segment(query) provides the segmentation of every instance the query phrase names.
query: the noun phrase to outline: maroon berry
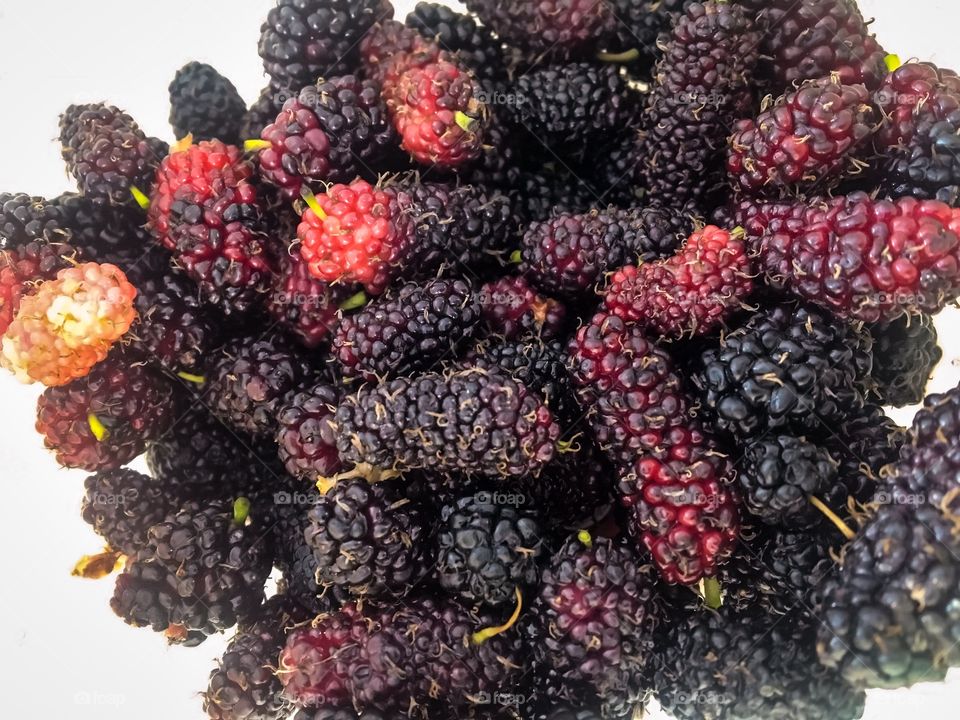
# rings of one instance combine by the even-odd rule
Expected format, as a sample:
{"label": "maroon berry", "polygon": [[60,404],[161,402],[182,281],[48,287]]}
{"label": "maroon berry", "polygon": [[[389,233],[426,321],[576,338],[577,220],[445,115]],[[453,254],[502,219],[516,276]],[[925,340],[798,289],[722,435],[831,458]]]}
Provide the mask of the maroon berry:
{"label": "maroon berry", "polygon": [[116,353],[93,368],[88,375],[61,386],[47,388],[38,400],[36,428],[44,438],[46,447],[56,452],[58,462],[65,467],[75,467],[90,471],[120,468],[146,450],[147,443],[162,436],[174,416],[173,388],[165,378],[143,364]]}
{"label": "maroon berry", "polygon": [[861,85],[842,85],[836,77],[806,82],[796,90],[779,98],[755,119],[740,121],[735,127],[727,157],[727,169],[732,181],[751,194],[778,193],[784,189],[799,186],[814,186],[820,189],[836,183],[848,166],[854,173],[858,171],[855,163],[856,155],[872,132],[871,120],[874,114],[867,89]]}

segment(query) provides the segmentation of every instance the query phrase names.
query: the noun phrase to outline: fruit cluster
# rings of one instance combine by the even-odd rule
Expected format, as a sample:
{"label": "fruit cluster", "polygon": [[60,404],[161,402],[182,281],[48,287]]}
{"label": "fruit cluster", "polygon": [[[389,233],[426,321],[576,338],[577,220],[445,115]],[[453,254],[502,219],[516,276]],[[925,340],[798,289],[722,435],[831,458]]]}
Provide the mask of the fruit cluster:
{"label": "fruit cluster", "polygon": [[[0,194],[0,363],[22,381],[43,384],[35,425],[61,466],[89,471],[81,513],[107,547],[76,566],[86,578],[117,574],[111,607],[124,621],[190,647],[221,631],[235,632],[202,697],[212,720],[445,720],[610,720],[637,716],[652,697],[681,720],[861,717],[866,689],[935,680],[960,663],[960,389],[929,398],[909,431],[895,426],[882,407],[920,404],[940,352],[933,316],[960,298],[960,80],[952,71],[886,54],[851,0],[467,0],[468,14],[423,2],[401,23],[388,0],[278,0],[262,26],[259,51],[269,83],[249,110],[232,83],[207,64],[189,62],[170,83],[172,146],[146,135],[127,113],[106,104],[72,105],[61,116],[60,150],[78,188],[57,198]],[[150,474],[126,467],[143,454]]]}

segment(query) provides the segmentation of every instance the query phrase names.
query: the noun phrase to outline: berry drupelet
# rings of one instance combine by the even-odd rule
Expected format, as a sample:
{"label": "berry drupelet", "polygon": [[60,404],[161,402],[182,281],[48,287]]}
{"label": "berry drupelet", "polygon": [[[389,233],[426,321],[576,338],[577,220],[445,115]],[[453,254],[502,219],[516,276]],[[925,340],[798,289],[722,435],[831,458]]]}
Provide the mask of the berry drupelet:
{"label": "berry drupelet", "polygon": [[335,387],[325,383],[321,383],[292,397],[289,403],[282,407],[277,416],[278,424],[277,440],[280,458],[291,476],[302,477],[315,481],[319,477],[333,476],[341,468],[336,446],[336,440],[331,422],[339,399],[339,393]]}
{"label": "berry drupelet", "polygon": [[148,443],[162,436],[174,418],[173,388],[166,378],[135,359],[115,353],[93,368],[87,375],[62,386],[48,388],[38,399],[36,426],[47,447],[55,452],[59,463],[65,467],[76,467],[91,471],[120,468],[144,452]]}
{"label": "berry drupelet", "polygon": [[586,214],[563,213],[545,221],[532,223],[524,234],[521,246],[521,271],[535,286],[552,295],[574,301],[590,295],[605,273],[621,265],[625,258],[624,228],[613,213],[592,211]]}
{"label": "berry drupelet", "polygon": [[393,17],[393,6],[385,0],[277,0],[261,29],[259,51],[266,72],[275,87],[303,87],[316,82],[319,78],[347,74],[355,70],[359,62],[359,41],[374,23]]}
{"label": "berry drupelet", "polygon": [[466,368],[396,379],[372,388],[365,387],[342,401],[336,412],[337,444],[343,462],[364,463],[380,468],[401,470],[422,468],[453,472],[466,471],[493,476],[537,474],[555,455],[560,428],[542,399],[503,371]]}
{"label": "berry drupelet", "polygon": [[222,632],[254,614],[261,605],[264,583],[270,570],[272,557],[259,522],[249,522],[250,503],[245,497],[235,501],[189,502],[148,530],[147,545],[118,577],[111,605],[114,612],[130,624],[163,632],[172,644],[197,645],[213,633]]}
{"label": "berry drupelet", "polygon": [[479,293],[483,329],[486,334],[495,336],[505,341],[534,338],[547,342],[558,339],[562,336],[566,325],[566,307],[558,301],[537,293],[523,275],[499,278],[483,285]]}
{"label": "berry drupelet", "polygon": [[741,120],[734,128],[727,157],[727,171],[734,183],[747,194],[778,194],[786,188],[814,188],[823,191],[837,183],[849,167],[856,174],[858,157],[866,154],[863,147],[873,131],[873,119],[875,112],[870,104],[870,95],[864,85],[843,85],[836,76],[806,82],[769,105],[766,101],[759,116],[754,119]]}
{"label": "berry drupelet", "polygon": [[539,592],[533,604],[527,626],[536,678],[546,678],[551,671],[559,674],[567,684],[584,683],[602,696],[623,694],[641,698],[645,689],[641,679],[652,657],[656,633],[666,616],[654,572],[626,542],[593,536],[584,530],[565,542],[544,567]]}
{"label": "berry drupelet", "polygon": [[778,93],[798,82],[837,74],[843,84],[863,84],[870,90],[875,90],[887,73],[884,51],[873,36],[856,3],[851,0],[775,0],[771,2],[753,3],[760,12],[756,21],[763,31],[758,76],[771,92]]}
{"label": "berry drupelet", "polygon": [[503,606],[515,603],[515,589],[525,590],[536,584],[539,578],[538,562],[545,551],[535,508],[524,505],[513,506],[497,501],[497,493],[479,492],[442,507],[437,534],[437,577],[442,588],[470,604],[483,603],[488,606]]}
{"label": "berry drupelet", "polygon": [[187,277],[171,269],[157,277],[149,277],[137,283],[138,293],[134,303],[138,316],[130,332],[131,346],[141,352],[148,360],[173,373],[181,372],[196,373],[220,341],[222,320],[213,308],[202,303],[197,296],[196,288]]}
{"label": "berry drupelet", "polygon": [[145,195],[150,190],[156,168],[162,158],[134,120],[120,109],[102,104],[70,106],[61,117],[60,136],[63,156],[69,173],[76,179],[81,194],[96,202],[114,205],[134,205],[133,189]]}
{"label": "berry drupelet", "polygon": [[798,612],[781,621],[759,612],[736,612],[724,608],[721,612],[700,611],[671,626],[656,659],[654,692],[665,711],[682,720],[728,720],[752,718],[801,717],[817,720],[857,720],[864,710],[864,693],[853,688],[836,672],[820,667],[816,661],[814,647],[814,626]]}
{"label": "berry drupelet", "polygon": [[170,123],[178,140],[192,134],[194,141],[217,139],[234,145],[241,141],[240,132],[246,105],[233,83],[208,64],[197,62],[190,62],[178,70],[169,87],[170,105]]}
{"label": "berry drupelet", "polygon": [[358,312],[343,318],[333,337],[332,354],[339,364],[345,377],[376,382],[384,378],[402,376],[429,369],[445,357],[453,356],[475,333],[481,315],[479,299],[468,281],[439,279],[424,284],[408,283],[376,300]]}
{"label": "berry drupelet", "polygon": [[895,201],[876,200],[864,193],[857,192],[789,210],[786,219],[771,218],[758,242],[759,265],[773,286],[785,288],[802,298],[826,308],[839,317],[874,322],[891,320],[908,311],[938,312],[960,294],[960,212],[943,203],[905,198]]}
{"label": "berry drupelet", "polygon": [[88,477],[85,482],[85,494],[81,508],[81,517],[104,539],[111,549],[132,557],[146,546],[148,529],[176,510],[176,497],[171,491],[172,487],[134,470],[124,468],[116,470],[104,470]]}
{"label": "berry drupelet", "polygon": [[872,377],[876,382],[879,404],[900,407],[921,402],[925,396],[927,384],[935,368],[943,357],[943,352],[938,343],[938,334],[933,320],[929,315],[907,313],[892,321],[869,326],[869,332],[874,341],[874,357]]}
{"label": "berry drupelet", "polygon": [[307,356],[281,335],[268,335],[260,338],[254,336],[236,338],[223,347],[210,361],[204,394],[214,413],[230,426],[251,435],[262,436],[275,434],[277,426],[277,413],[296,393],[316,379],[317,371]]}
{"label": "berry drupelet", "polygon": [[361,478],[340,480],[309,511],[309,525],[305,531],[306,543],[312,548],[317,565],[316,576],[319,586],[338,588],[356,596],[373,596],[387,594],[403,595],[427,574],[433,558],[432,538],[434,521],[423,501],[407,493],[407,484],[402,478],[373,483]]}
{"label": "berry drupelet", "polygon": [[692,378],[699,391],[706,417],[718,431],[738,440],[762,434],[769,429],[790,427],[817,432],[833,425],[864,405],[865,380],[871,369],[871,340],[817,310],[781,304],[758,312],[742,327],[726,335],[717,347],[703,352],[699,369]]}
{"label": "berry drupelet", "polygon": [[909,196],[919,198],[956,198],[956,187],[960,182],[960,164],[956,159],[957,135],[960,125],[960,80],[952,71],[942,70],[931,64],[907,62],[886,77],[876,95],[876,102],[885,119],[874,139],[874,147],[879,155],[882,172],[882,189],[894,197]]}
{"label": "berry drupelet", "polygon": [[495,82],[504,79],[507,74],[504,51],[499,41],[487,27],[479,24],[472,16],[459,13],[444,5],[428,2],[418,2],[406,18],[405,25],[414,29],[425,39],[434,41],[444,50],[452,53],[484,83]]}
{"label": "berry drupelet", "polygon": [[291,598],[279,593],[267,600],[250,621],[241,625],[211,674],[203,698],[204,711],[211,720],[283,720],[292,712],[293,706],[282,694],[283,687],[273,670],[289,629],[309,619],[308,613]]}
{"label": "berry drupelet", "polygon": [[280,325],[284,330],[305,347],[311,349],[320,347],[327,341],[340,322],[341,312],[365,298],[357,286],[346,283],[329,284],[313,276],[306,261],[300,253],[299,248],[295,247],[288,252],[281,252],[278,261],[278,270],[275,274],[273,287],[266,304],[266,310]]}
{"label": "berry drupelet", "polygon": [[808,527],[822,521],[822,516],[810,501],[811,496],[821,499],[822,494],[837,482],[837,464],[828,451],[805,439],[786,435],[770,435],[752,441],[743,448],[743,457],[738,466],[737,478],[745,509],[755,517],[769,525],[796,528]]}
{"label": "berry drupelet", "polygon": [[728,232],[712,225],[694,232],[674,256],[660,261],[622,268],[612,275],[604,299],[605,310],[630,322],[636,322],[665,340],[709,333],[743,307],[754,286],[750,260],[742,231]]}
{"label": "berry drupelet", "polygon": [[512,123],[526,138],[524,145],[553,161],[558,156],[580,161],[595,156],[612,137],[629,127],[637,113],[637,100],[616,65],[598,65],[587,63],[573,63],[535,69],[520,76],[508,90],[523,101],[507,106]]}
{"label": "berry drupelet", "polygon": [[[111,348],[128,331],[136,316],[133,301],[137,292],[120,269],[109,264],[83,263],[64,268],[57,273],[55,279],[42,282],[30,295],[21,298],[17,313],[3,334],[0,364],[12,371],[23,383],[40,382],[50,387],[61,385],[86,375],[95,364],[105,359]],[[60,247],[54,252],[59,257]]]}
{"label": "berry drupelet", "polygon": [[304,184],[316,186],[325,183],[349,183],[358,175],[375,175],[371,168],[376,166],[396,144],[396,137],[381,97],[380,88],[376,82],[348,75],[322,80],[301,90],[298,96],[288,99],[282,109],[260,135],[268,146],[259,153],[260,171],[263,177],[280,188],[287,198],[299,198]]}
{"label": "berry drupelet", "polygon": [[414,243],[415,233],[412,221],[401,209],[399,193],[389,188],[377,188],[362,180],[357,180],[348,185],[335,185],[316,197],[315,207],[305,210],[298,231],[302,256],[314,277],[329,283],[337,281],[362,284],[371,295],[380,295],[398,271],[398,266],[405,261]]}

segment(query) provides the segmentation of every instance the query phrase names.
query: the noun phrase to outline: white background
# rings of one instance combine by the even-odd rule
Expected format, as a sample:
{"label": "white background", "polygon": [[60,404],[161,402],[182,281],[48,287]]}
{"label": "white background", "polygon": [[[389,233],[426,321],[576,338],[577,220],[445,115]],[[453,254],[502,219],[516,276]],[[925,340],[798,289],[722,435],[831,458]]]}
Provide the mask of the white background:
{"label": "white background", "polygon": [[[224,640],[215,637],[196,649],[167,648],[161,636],[127,627],[109,611],[112,581],[90,582],[69,577],[76,558],[99,549],[98,539],[78,516],[84,472],[59,470],[33,429],[36,388],[22,386],[6,375],[0,378],[0,588],[0,707],[5,718],[182,720],[202,717],[197,692],[203,689],[214,658],[222,652]],[[106,100],[127,110],[149,134],[169,139],[167,86],[177,68],[191,60],[208,61],[231,79],[249,103],[266,83],[256,49],[260,25],[272,0],[165,0],[141,2],[126,0],[0,0],[0,190],[54,196],[71,188],[56,147],[58,114],[71,102]],[[960,68],[960,49],[955,42],[960,10],[950,0],[860,0],[865,15],[877,17],[875,29],[883,46],[904,58],[917,57]],[[909,691],[871,693],[866,717],[875,720],[901,718],[915,712],[930,720],[957,718],[960,680],[947,685],[921,685]],[[958,383],[956,362],[960,355],[959,314],[948,310],[938,319],[945,356],[931,389],[945,391]],[[395,2],[401,20],[414,2]],[[894,414],[901,423],[910,422],[911,409]]]}

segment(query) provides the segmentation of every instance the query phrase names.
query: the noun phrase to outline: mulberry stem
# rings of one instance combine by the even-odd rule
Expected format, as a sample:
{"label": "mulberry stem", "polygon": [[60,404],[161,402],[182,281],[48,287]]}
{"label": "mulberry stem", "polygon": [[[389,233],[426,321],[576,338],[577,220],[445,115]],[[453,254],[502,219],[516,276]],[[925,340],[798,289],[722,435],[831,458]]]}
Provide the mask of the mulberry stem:
{"label": "mulberry stem", "polygon": [[818,498],[814,496],[810,496],[809,501],[815,507],[836,526],[839,531],[849,540],[855,538],[855,533],[846,523]]}
{"label": "mulberry stem", "polygon": [[518,586],[515,591],[517,602],[515,609],[509,619],[502,625],[494,627],[485,628],[476,632],[470,637],[473,644],[478,645],[495,636],[507,631],[516,623],[520,616],[523,603],[522,593]]}

